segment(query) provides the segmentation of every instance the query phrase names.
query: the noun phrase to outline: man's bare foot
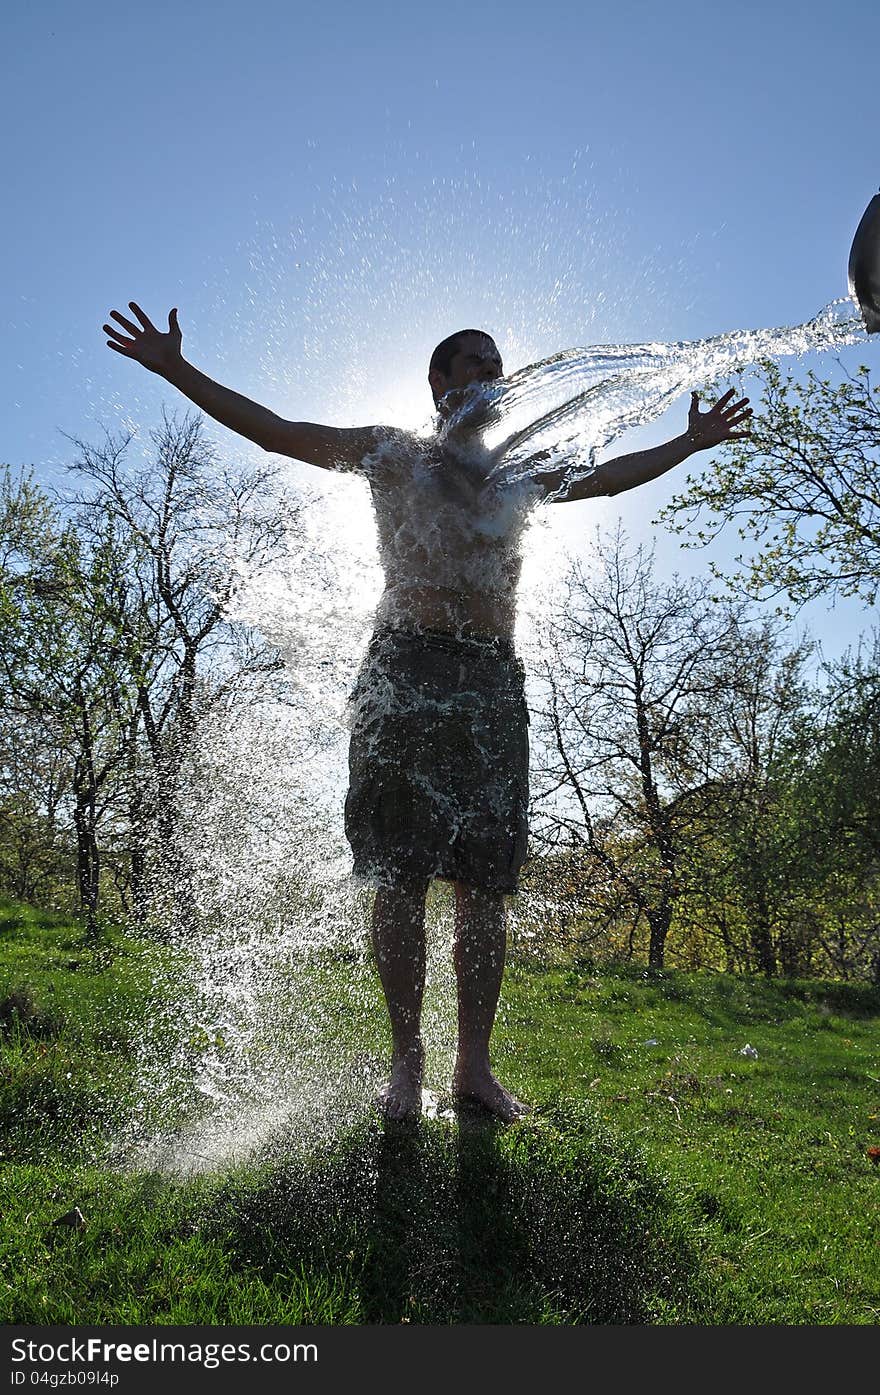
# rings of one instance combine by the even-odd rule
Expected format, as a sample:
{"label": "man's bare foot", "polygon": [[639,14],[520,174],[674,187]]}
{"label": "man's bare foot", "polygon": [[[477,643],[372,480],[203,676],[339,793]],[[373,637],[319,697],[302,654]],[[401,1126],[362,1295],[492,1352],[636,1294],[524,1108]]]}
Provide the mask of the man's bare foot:
{"label": "man's bare foot", "polygon": [[503,1122],[509,1123],[529,1112],[529,1106],[516,1098],[496,1079],[490,1070],[487,1068],[478,1072],[456,1071],[453,1083],[453,1096],[455,1103],[475,1107],[486,1111]]}
{"label": "man's bare foot", "polygon": [[391,1079],[377,1091],[375,1103],[386,1120],[399,1122],[419,1117],[421,1113],[422,1099],[422,1065],[421,1060],[414,1062],[404,1059],[392,1063]]}

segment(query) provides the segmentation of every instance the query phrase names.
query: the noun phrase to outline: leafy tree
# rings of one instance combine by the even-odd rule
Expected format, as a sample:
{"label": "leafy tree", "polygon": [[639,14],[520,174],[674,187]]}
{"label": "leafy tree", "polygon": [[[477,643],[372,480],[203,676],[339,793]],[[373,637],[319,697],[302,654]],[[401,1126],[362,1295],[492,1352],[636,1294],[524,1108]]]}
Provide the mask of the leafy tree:
{"label": "leafy tree", "polygon": [[[873,606],[880,584],[880,386],[874,388],[866,366],[837,385],[810,372],[803,384],[784,374],[769,360],[760,366],[765,387],[748,436],[719,450],[698,477],[687,477],[687,487],[661,511],[660,520],[677,532],[691,534],[684,546],[707,546],[726,526],[737,527],[740,538],[753,544],[751,556],[737,555],[737,574],[725,579],[730,588],[757,599],[788,597],[796,606],[813,598],[859,596]],[[721,568],[710,562],[714,575],[723,576]]]}
{"label": "leafy tree", "polygon": [[774,975],[781,967],[790,974],[805,966],[801,932],[803,918],[792,913],[800,903],[804,887],[813,885],[791,789],[796,777],[790,765],[795,731],[810,750],[814,694],[804,670],[815,645],[805,638],[786,648],[779,622],[745,623],[738,616],[718,668],[710,715],[713,733],[712,801],[703,800],[704,836],[692,839],[682,874],[682,894],[678,908],[681,924],[695,923],[722,945],[727,966]]}
{"label": "leafy tree", "polygon": [[[5,828],[7,874],[17,886],[35,886],[37,847],[56,846],[60,815],[66,813],[75,850],[79,896],[90,932],[96,929],[102,873],[109,870],[122,899],[142,922],[155,898],[168,892],[185,914],[186,888],[178,833],[183,789],[194,776],[195,737],[200,720],[222,705],[287,695],[281,655],[248,626],[229,618],[230,603],[243,573],[253,576],[279,556],[297,510],[273,489],[274,468],[236,471],[219,465],[203,434],[201,419],[189,416],[182,424],[166,417],[151,437],[156,452],[147,465],[131,468],[125,457],[132,438],[108,436],[100,448],[78,441],[79,457],[72,468],[83,488],[73,497],[54,499],[25,473],[0,475],[0,682],[6,723],[0,743],[0,828]],[[30,777],[22,770],[22,730],[45,737],[39,758],[32,742]],[[55,775],[48,776],[52,746],[66,782],[60,793]],[[44,768],[42,796],[34,794]]]}
{"label": "leafy tree", "polygon": [[833,972],[845,978],[868,977],[880,982],[880,637],[875,633],[870,651],[847,655],[837,667],[829,671],[824,706],[806,739],[802,738],[793,753],[793,817],[801,832],[800,845],[814,889],[814,934]]}
{"label": "leafy tree", "polygon": [[65,808],[71,783],[72,763],[65,745],[51,725],[34,714],[27,719],[5,707],[0,712],[0,884],[18,900],[36,903],[50,902],[63,891],[70,851]]}
{"label": "leafy tree", "polygon": [[[101,867],[98,828],[113,799],[113,778],[123,754],[119,725],[120,692],[126,680],[120,665],[120,616],[113,604],[111,581],[123,565],[111,530],[86,547],[72,522],[64,522],[46,495],[40,496],[29,477],[13,482],[7,471],[4,495],[7,505],[3,517],[8,526],[4,554],[3,603],[0,612],[0,649],[7,714],[34,731],[50,732],[66,751],[69,764],[68,795],[75,839],[78,892],[89,935],[96,934]],[[51,787],[46,791],[48,817],[53,821],[59,802]],[[26,517],[32,526],[15,529],[15,524]]]}

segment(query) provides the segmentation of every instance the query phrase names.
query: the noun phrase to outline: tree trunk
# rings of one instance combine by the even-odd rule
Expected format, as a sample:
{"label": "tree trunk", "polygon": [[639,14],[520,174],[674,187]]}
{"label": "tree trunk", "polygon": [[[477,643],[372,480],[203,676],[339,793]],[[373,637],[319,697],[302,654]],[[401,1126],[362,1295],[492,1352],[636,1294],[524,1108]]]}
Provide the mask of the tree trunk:
{"label": "tree trunk", "polygon": [[663,969],[665,956],[665,944],[670,929],[672,908],[670,904],[664,904],[657,908],[646,912],[649,926],[649,953],[648,962],[649,968],[658,970]]}
{"label": "tree trunk", "polygon": [[143,786],[139,777],[137,744],[139,728],[139,710],[136,705],[129,721],[126,737],[126,769],[129,836],[129,862],[128,889],[131,905],[131,918],[138,931],[142,931],[146,926],[148,911],[146,900],[146,881],[147,861],[145,841],[145,799]]}
{"label": "tree trunk", "polygon": [[86,934],[89,941],[97,938],[98,929],[97,920],[100,883],[100,860],[97,839],[97,786],[95,774],[93,736],[88,710],[84,699],[80,694],[80,750],[74,766],[73,787],[75,800],[74,819],[77,842],[77,875],[80,904],[86,916]]}
{"label": "tree trunk", "polygon": [[77,845],[77,883],[81,908],[86,918],[86,936],[91,940],[97,938],[98,928],[97,919],[99,900],[100,860],[94,824],[94,809],[90,808],[88,792],[77,789],[74,817]]}
{"label": "tree trunk", "polygon": [[752,945],[760,972],[769,978],[775,977],[777,973],[777,963],[769,927],[764,916],[761,912],[756,912],[755,917],[750,919],[750,934]]}

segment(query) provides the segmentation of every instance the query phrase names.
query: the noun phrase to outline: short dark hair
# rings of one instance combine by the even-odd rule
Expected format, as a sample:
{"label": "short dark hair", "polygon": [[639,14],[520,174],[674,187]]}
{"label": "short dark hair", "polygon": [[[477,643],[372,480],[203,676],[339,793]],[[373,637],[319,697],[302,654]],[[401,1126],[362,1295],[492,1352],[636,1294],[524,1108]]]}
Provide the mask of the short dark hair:
{"label": "short dark hair", "polygon": [[466,336],[476,335],[495,343],[492,337],[487,331],[472,329],[465,329],[456,332],[446,338],[437,345],[432,354],[429,364],[429,374],[435,370],[448,377],[452,360],[457,352],[461,342]]}

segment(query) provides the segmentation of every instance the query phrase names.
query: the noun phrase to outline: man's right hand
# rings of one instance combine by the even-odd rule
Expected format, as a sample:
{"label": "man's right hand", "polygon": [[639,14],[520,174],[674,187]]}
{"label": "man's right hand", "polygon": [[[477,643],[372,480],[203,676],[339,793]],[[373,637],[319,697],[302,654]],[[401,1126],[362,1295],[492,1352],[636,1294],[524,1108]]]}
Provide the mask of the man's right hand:
{"label": "man's right hand", "polygon": [[169,328],[167,333],[158,330],[136,303],[130,302],[129,307],[140,322],[140,328],[114,310],[109,313],[132,337],[128,337],[108,324],[103,324],[103,331],[110,336],[107,346],[120,353],[139,362],[149,370],[168,378],[182,360],[181,347],[182,335],[177,318],[177,309],[172,309],[168,314]]}
{"label": "man's right hand", "polygon": [[217,383],[185,360],[181,353],[182,334],[177,321],[177,309],[169,311],[169,332],[159,332],[136,303],[128,303],[140,323],[139,327],[114,310],[109,314],[128,334],[105,323],[109,347],[165,378],[199,408],[224,426],[272,453],[281,454],[330,470],[359,470],[366,456],[377,448],[376,427],[338,429],[305,422],[288,422],[263,406]]}

